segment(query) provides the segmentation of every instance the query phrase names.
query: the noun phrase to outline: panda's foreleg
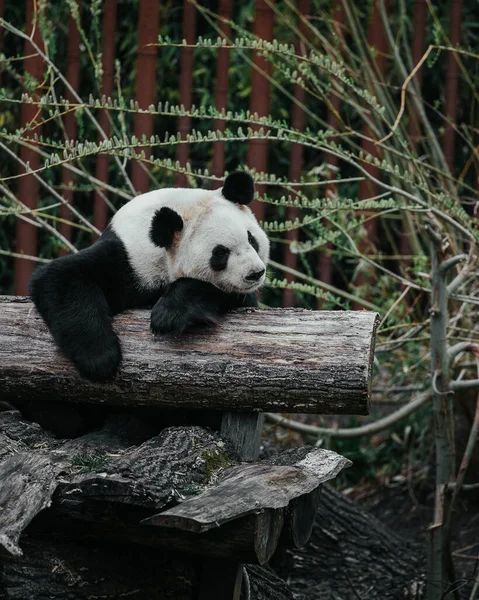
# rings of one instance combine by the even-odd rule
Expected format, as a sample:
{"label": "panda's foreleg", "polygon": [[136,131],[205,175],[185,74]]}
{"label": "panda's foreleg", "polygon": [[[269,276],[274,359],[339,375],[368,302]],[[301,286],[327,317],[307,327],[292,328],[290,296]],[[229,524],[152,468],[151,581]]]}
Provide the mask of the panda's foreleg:
{"label": "panda's foreleg", "polygon": [[241,307],[253,307],[258,306],[257,292],[243,294],[229,293],[223,292],[210,283],[190,278],[181,278],[171,284],[153,307],[151,315],[151,329],[155,334],[180,333],[197,324],[217,325],[221,316],[225,314],[230,310]]}
{"label": "panda's foreleg", "polygon": [[228,295],[209,283],[189,278],[182,278],[172,283],[153,307],[151,315],[151,329],[155,334],[176,333],[181,333],[190,327],[198,324],[217,325],[221,316],[227,312],[230,308],[228,300]]}
{"label": "panda's foreleg", "polygon": [[112,328],[110,308],[98,277],[98,264],[92,265],[93,253],[88,250],[74,255],[58,259],[40,267],[35,270],[30,283],[31,296],[40,314],[46,322],[61,353],[72,361],[82,376],[94,381],[106,381],[115,376],[121,361],[121,348],[118,338]]}

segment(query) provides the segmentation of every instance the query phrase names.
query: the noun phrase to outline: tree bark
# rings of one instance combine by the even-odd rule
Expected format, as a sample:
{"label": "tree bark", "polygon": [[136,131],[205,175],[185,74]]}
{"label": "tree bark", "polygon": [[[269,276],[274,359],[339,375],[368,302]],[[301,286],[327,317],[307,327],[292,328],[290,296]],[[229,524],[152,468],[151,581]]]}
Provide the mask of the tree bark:
{"label": "tree bark", "polygon": [[334,414],[367,414],[369,406],[371,375],[377,317],[376,313],[356,312],[256,309],[248,309],[229,314],[219,328],[196,330],[178,337],[171,336],[153,337],[149,329],[149,311],[127,311],[114,320],[123,346],[123,365],[114,381],[107,384],[96,384],[81,378],[67,359],[58,355],[47,328],[28,300],[5,297],[0,302],[0,395],[3,399],[74,402],[129,406],[148,405],[160,408],[192,408],[209,410],[291,412]]}

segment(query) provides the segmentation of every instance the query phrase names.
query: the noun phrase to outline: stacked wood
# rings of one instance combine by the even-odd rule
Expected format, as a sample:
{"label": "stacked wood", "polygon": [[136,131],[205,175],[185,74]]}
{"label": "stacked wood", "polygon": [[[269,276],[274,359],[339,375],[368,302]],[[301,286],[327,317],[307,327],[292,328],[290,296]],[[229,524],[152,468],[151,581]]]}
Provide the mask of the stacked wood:
{"label": "stacked wood", "polygon": [[[0,411],[0,546],[10,557],[0,563],[0,599],[15,578],[22,578],[23,585],[33,585],[29,572],[19,561],[21,557],[30,568],[40,560],[36,568],[43,572],[35,585],[46,585],[47,566],[62,565],[54,589],[67,588],[69,579],[83,581],[81,570],[90,570],[89,548],[107,544],[109,550],[103,554],[95,551],[94,556],[109,572],[118,557],[112,546],[136,544],[150,548],[152,556],[162,556],[161,548],[232,561],[262,564],[271,558],[281,538],[304,541],[310,534],[314,518],[314,510],[307,519],[298,517],[298,511],[307,501],[316,508],[321,485],[350,462],[332,451],[313,449],[295,463],[282,464],[279,456],[274,463],[238,464],[219,435],[196,426],[168,428],[150,439],[148,429],[141,420],[125,415],[110,416],[104,426],[75,439],[58,440],[14,410]],[[193,558],[181,562],[194,588],[196,573]],[[145,594],[152,582],[137,575],[136,582]],[[74,598],[88,598],[91,573],[86,577],[85,590]],[[126,590],[134,582],[132,570],[127,570]],[[156,578],[162,587],[163,574]],[[144,550],[138,549],[139,556],[145,556]],[[81,540],[73,545],[67,540]]]}
{"label": "stacked wood", "polygon": [[368,312],[310,311],[299,309],[244,309],[228,315],[219,328],[200,328],[183,335],[154,337],[149,329],[149,310],[128,311],[114,320],[123,347],[123,363],[116,380],[107,384],[95,384],[81,378],[67,359],[58,354],[48,330],[27,298],[0,297],[0,396],[4,399],[27,399],[38,403],[61,398],[70,402],[132,406],[147,405],[162,408],[188,408],[229,411],[258,411],[336,414],[368,414],[377,314]]}

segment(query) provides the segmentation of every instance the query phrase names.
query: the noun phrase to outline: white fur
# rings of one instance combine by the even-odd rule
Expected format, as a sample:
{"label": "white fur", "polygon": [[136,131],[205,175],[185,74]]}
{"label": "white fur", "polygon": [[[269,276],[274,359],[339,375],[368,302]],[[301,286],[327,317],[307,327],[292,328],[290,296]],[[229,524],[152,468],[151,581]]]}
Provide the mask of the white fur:
{"label": "white fur", "polygon": [[[253,291],[263,284],[265,276],[253,284],[245,279],[250,273],[265,268],[269,257],[269,242],[250,209],[230,202],[221,195],[221,189],[212,191],[200,189],[168,188],[143,194],[133,199],[121,208],[112,219],[112,228],[124,244],[132,267],[141,283],[146,289],[153,289],[182,277],[190,277],[210,282],[226,292],[242,292]],[[183,231],[178,235],[170,251],[157,247],[151,240],[149,234],[151,223],[155,212],[165,206],[175,211],[182,217],[184,224]],[[226,269],[217,273],[209,265],[213,248],[220,244],[231,250]],[[253,249],[248,240],[248,230],[259,243],[259,253]]]}

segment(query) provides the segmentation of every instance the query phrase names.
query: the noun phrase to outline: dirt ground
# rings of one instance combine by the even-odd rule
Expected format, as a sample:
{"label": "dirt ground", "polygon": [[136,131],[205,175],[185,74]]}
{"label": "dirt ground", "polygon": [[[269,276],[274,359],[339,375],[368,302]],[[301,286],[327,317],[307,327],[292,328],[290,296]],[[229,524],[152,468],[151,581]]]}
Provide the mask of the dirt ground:
{"label": "dirt ground", "polygon": [[[375,482],[362,484],[345,491],[350,498],[358,502],[391,529],[410,541],[417,542],[427,549],[427,532],[432,518],[432,492],[425,471],[407,479],[401,476],[390,482],[379,484]],[[453,529],[453,551],[456,570],[456,584],[454,588],[458,590],[461,599],[472,600],[471,594],[475,582],[479,576],[479,490],[472,492],[464,492],[459,502]],[[452,588],[445,598],[454,598]],[[479,600],[479,590],[477,590],[473,600]]]}

